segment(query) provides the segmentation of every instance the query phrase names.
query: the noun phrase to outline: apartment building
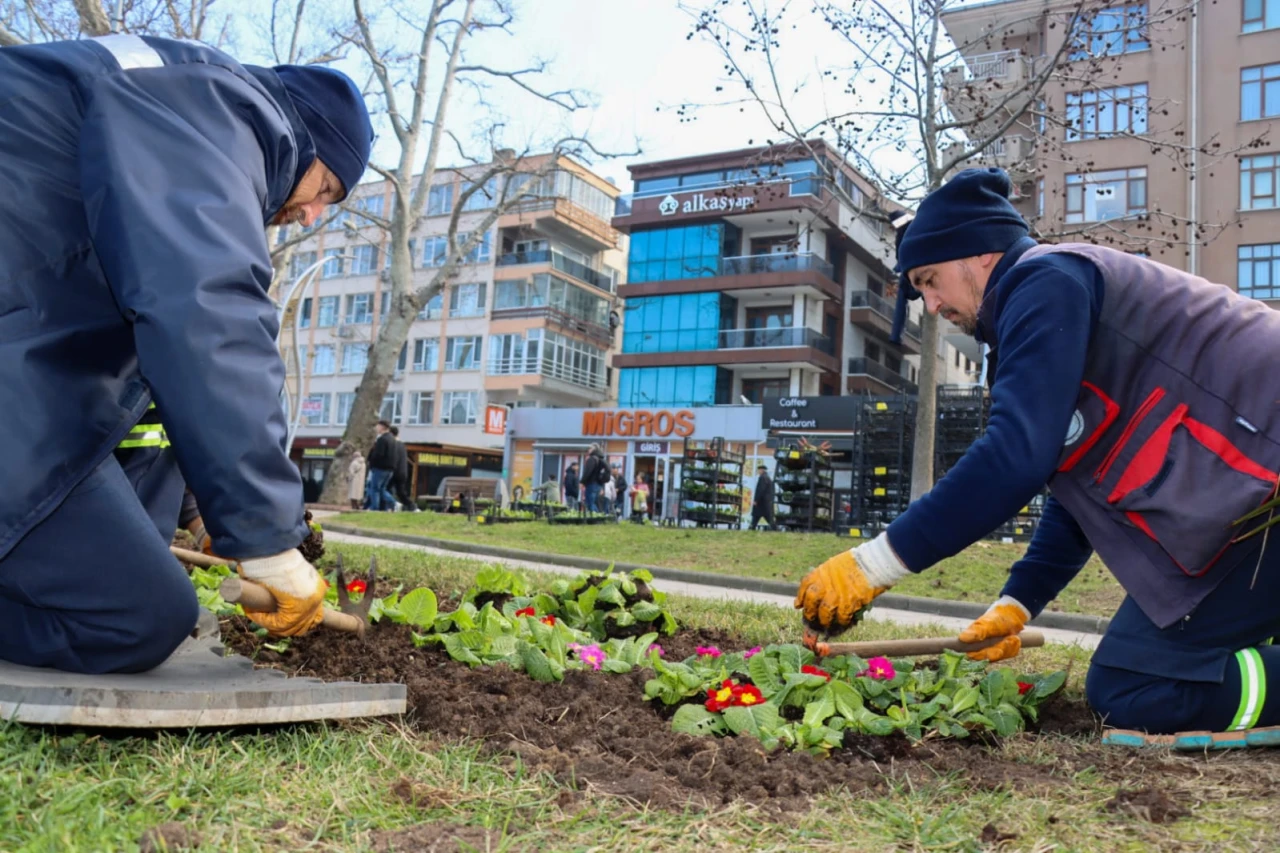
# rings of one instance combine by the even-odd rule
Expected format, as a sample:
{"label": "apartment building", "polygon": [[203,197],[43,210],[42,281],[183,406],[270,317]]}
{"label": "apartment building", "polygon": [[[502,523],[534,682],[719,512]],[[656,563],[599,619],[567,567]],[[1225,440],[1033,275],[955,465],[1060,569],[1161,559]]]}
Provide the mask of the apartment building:
{"label": "apartment building", "polygon": [[[615,346],[618,290],[623,274],[626,240],[609,224],[619,190],[570,157],[523,157],[511,188],[494,179],[466,199],[457,225],[461,240],[483,226],[503,199],[522,198],[499,214],[436,297],[423,307],[413,325],[382,406],[382,418],[400,426],[402,441],[426,454],[419,460],[433,469],[428,477],[418,477],[420,493],[441,476],[475,470],[501,471],[502,437],[484,431],[486,407],[596,406],[612,398],[607,356]],[[370,348],[390,307],[389,255],[383,230],[349,211],[308,235],[291,258],[291,282],[319,262],[319,275],[306,288],[281,337],[289,344],[295,323],[301,363],[289,358],[291,390],[301,389],[300,424],[295,445],[311,478],[319,478],[347,423]],[[426,198],[426,218],[411,239],[415,285],[428,285],[448,259],[447,228],[461,194],[486,168],[439,169]],[[392,189],[387,181],[359,185],[347,206],[380,216],[391,209]]]}
{"label": "apartment building", "polygon": [[[1022,212],[1047,235],[1073,231],[1119,241],[1123,247],[1238,289],[1243,294],[1280,305],[1280,137],[1272,133],[1280,121],[1280,0],[1227,0],[1185,13],[1188,2],[1126,2],[1102,8],[1093,5],[1070,35],[1063,23],[1078,4],[1033,0],[996,0],[967,6],[942,16],[943,25],[966,56],[944,76],[947,106],[962,120],[973,121],[985,103],[1009,99],[1008,109],[989,112],[977,125],[984,139],[1015,113],[1022,119],[973,161],[1007,167],[1018,185]],[[1068,36],[1064,59],[1038,102],[1009,96],[1052,60]]]}
{"label": "apartment building", "polygon": [[[620,199],[613,225],[630,236],[626,284],[618,289],[626,301],[620,353],[616,357],[619,407],[652,408],[757,403],[768,397],[915,392],[920,348],[919,302],[899,346],[888,342],[893,320],[891,231],[853,207],[870,207],[871,187],[838,153],[817,140],[808,146],[744,149],[630,166],[635,192]],[[981,352],[970,338],[967,354],[949,345],[941,347],[939,377],[942,382],[977,381]]]}

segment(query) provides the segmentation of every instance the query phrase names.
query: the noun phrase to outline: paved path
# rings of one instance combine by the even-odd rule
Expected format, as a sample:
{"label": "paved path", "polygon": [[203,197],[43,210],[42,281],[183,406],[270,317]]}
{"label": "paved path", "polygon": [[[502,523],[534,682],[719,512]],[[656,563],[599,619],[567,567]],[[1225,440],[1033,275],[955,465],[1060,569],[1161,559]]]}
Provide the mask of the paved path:
{"label": "paved path", "polygon": [[[468,559],[487,564],[498,563],[519,568],[577,576],[581,569],[552,564],[469,554],[425,546],[341,533],[325,529],[325,543],[346,543],[404,549],[456,559]],[[792,609],[793,599],[788,596],[745,590],[736,590],[715,586],[664,580],[659,583],[663,591],[707,599],[725,601],[746,601],[772,604]],[[907,625],[932,625],[947,632],[963,630],[972,620],[889,609],[877,606],[872,619]],[[1100,635],[1048,628],[1040,629],[1044,633],[1047,642],[1075,645],[1088,649],[1096,648]]]}

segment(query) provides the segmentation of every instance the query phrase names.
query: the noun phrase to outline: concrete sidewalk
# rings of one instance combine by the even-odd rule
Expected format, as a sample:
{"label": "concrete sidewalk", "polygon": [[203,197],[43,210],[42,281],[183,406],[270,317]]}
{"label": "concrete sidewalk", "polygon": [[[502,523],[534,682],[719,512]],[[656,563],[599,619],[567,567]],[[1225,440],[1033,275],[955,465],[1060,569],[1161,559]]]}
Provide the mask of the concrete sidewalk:
{"label": "concrete sidewalk", "polygon": [[[479,563],[496,563],[525,569],[571,575],[578,575],[583,569],[558,564],[468,553],[374,537],[334,531],[326,527],[324,534],[326,543],[346,543],[411,550],[437,556],[473,560]],[[792,610],[793,600],[792,596],[762,591],[729,588],[724,586],[665,579],[659,582],[660,589],[666,592],[725,602],[742,601],[772,604]],[[922,613],[876,606],[870,619],[905,625],[935,625],[942,634],[960,631],[973,621],[969,618]],[[1089,650],[1096,648],[1101,634],[1046,627],[1038,627],[1045,635],[1047,642],[1078,646]]]}

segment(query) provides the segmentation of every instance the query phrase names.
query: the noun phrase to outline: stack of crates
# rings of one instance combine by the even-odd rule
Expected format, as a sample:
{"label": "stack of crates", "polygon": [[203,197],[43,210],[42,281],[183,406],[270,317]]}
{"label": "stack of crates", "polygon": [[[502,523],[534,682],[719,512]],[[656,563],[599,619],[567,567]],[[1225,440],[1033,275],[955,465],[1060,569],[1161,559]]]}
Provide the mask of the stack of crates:
{"label": "stack of crates", "polygon": [[875,530],[884,528],[909,505],[912,457],[916,410],[916,398],[907,396],[890,397],[865,397],[858,409],[854,437],[853,487],[851,495],[852,519],[860,527]]}
{"label": "stack of crates", "polygon": [[939,386],[937,390],[934,472],[935,482],[954,466],[985,429],[989,407],[989,399],[982,386]]}

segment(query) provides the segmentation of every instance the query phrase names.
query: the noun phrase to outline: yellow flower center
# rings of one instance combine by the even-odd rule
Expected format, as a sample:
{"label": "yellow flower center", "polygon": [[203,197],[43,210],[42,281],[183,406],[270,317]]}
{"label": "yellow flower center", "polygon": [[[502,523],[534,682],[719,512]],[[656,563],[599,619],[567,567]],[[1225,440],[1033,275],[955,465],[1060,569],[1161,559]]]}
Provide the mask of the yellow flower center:
{"label": "yellow flower center", "polygon": [[750,693],[744,693],[740,698],[741,705],[752,705],[756,703],[756,697]]}
{"label": "yellow flower center", "polygon": [[732,688],[722,688],[715,693],[717,702],[728,702],[732,697]]}

